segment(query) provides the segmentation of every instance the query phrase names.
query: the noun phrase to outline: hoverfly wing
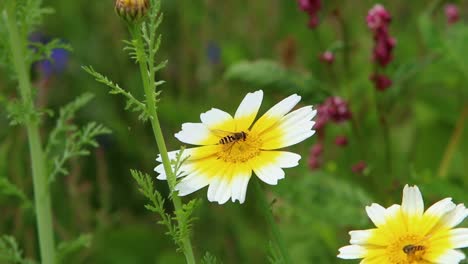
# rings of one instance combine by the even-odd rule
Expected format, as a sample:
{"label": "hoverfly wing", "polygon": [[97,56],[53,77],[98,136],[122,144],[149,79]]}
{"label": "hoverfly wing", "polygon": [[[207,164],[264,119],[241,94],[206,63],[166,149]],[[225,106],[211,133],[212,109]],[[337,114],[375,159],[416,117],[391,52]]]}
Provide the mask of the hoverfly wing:
{"label": "hoverfly wing", "polygon": [[216,136],[220,138],[223,138],[229,135],[231,135],[235,132],[224,131],[226,130],[214,129],[210,129],[211,132]]}

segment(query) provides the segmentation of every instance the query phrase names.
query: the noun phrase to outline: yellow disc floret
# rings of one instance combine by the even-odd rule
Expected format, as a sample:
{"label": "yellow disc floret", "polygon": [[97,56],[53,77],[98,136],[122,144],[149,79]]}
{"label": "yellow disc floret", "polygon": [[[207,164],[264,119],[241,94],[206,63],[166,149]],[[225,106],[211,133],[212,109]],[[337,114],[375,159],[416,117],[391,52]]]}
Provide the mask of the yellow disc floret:
{"label": "yellow disc floret", "polygon": [[233,163],[245,162],[259,155],[261,151],[261,147],[262,143],[261,138],[257,135],[253,134],[248,131],[247,130],[245,140],[241,139],[232,142],[227,144],[219,144],[220,149],[218,153],[216,154],[218,158],[226,162]]}

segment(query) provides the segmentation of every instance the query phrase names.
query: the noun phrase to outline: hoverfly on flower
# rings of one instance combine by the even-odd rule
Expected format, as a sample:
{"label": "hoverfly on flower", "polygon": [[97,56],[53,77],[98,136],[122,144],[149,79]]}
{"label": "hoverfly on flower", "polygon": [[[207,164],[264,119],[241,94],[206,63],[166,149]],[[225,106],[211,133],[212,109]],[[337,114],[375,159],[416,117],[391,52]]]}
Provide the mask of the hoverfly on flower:
{"label": "hoverfly on flower", "polygon": [[[263,98],[263,91],[258,91],[247,94],[239,106],[234,117],[219,109],[214,108],[200,115],[201,123],[183,123],[181,131],[175,134],[179,141],[199,146],[186,149],[183,155],[187,158],[180,168],[181,172],[178,176],[183,178],[176,187],[180,196],[188,195],[208,185],[208,200],[222,204],[230,200],[244,202],[248,184],[253,172],[259,179],[268,184],[274,185],[285,176],[283,169],[297,166],[301,155],[286,151],[278,150],[298,143],[310,137],[316,132],[312,129],[315,122],[311,120],[317,113],[311,106],[305,106],[290,112],[299,102],[301,97],[295,94],[286,98],[274,106],[254,123]],[[162,163],[154,169],[159,173],[158,179],[167,179]],[[177,150],[169,153],[171,157],[175,157]]]}

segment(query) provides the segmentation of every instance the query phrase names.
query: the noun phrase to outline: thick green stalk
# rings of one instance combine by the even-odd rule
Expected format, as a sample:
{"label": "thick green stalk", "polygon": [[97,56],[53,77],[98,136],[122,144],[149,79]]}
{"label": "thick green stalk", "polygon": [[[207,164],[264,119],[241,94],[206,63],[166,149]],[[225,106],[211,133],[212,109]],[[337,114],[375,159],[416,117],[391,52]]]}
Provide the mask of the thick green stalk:
{"label": "thick green stalk", "polygon": [[[41,262],[45,264],[51,264],[55,262],[55,249],[53,231],[52,218],[51,201],[46,173],[44,154],[41,143],[40,138],[38,121],[31,117],[29,117],[26,123],[32,166],[32,171],[34,191],[35,208],[41,257]],[[14,3],[9,5],[7,11],[3,13],[4,19],[8,31],[14,68],[17,74],[19,85],[19,90],[24,104],[30,109],[34,109],[34,102],[31,93],[31,86],[29,72],[29,65],[25,62],[27,45],[26,47],[25,39],[21,38],[18,32],[15,13],[15,8]]]}
{"label": "thick green stalk", "polygon": [[[137,41],[137,56],[144,88],[144,91],[146,99],[146,105],[149,113],[154,136],[159,150],[169,186],[171,192],[173,192],[176,184],[176,177],[173,172],[165,142],[156,110],[156,103],[154,81],[149,79],[148,61],[144,52],[144,47],[143,45],[141,31],[135,26],[131,31],[133,36]],[[187,234],[182,240],[183,248],[182,247],[187,263],[192,264],[196,263],[190,239]],[[172,199],[176,212],[182,211],[182,203],[180,198],[176,195],[172,195]],[[176,215],[179,226],[184,224],[180,218]]]}
{"label": "thick green stalk", "polygon": [[262,189],[258,180],[255,180],[255,187],[260,206],[267,221],[275,243],[279,250],[283,258],[284,263],[289,264],[287,263],[292,263],[288,252],[285,246],[285,243],[276,223],[270,207],[270,203],[266,200],[265,195]]}

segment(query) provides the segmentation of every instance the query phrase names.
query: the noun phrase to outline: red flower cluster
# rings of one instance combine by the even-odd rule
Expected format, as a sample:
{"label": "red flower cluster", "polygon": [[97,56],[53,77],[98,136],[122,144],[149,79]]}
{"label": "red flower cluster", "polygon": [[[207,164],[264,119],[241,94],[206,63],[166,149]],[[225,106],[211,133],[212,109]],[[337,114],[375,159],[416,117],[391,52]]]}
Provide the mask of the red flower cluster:
{"label": "red flower cluster", "polygon": [[385,9],[381,4],[377,4],[369,11],[366,19],[368,27],[373,31],[375,44],[373,52],[373,58],[384,68],[393,58],[392,51],[396,43],[395,39],[390,36],[389,32],[388,27],[391,21],[391,16]]}
{"label": "red flower cluster", "polygon": [[364,160],[363,162],[362,160],[352,166],[352,172],[356,173],[357,174],[362,174],[367,167],[367,165]]}
{"label": "red flower cluster", "polygon": [[347,102],[343,99],[337,96],[333,96],[326,99],[322,104],[318,105],[317,110],[317,114],[316,123],[314,127],[319,133],[326,124],[331,121],[337,123],[341,123],[351,118],[351,113],[348,106]]}
{"label": "red flower cluster", "polygon": [[386,75],[380,74],[374,74],[372,75],[371,75],[370,79],[378,90],[383,91],[390,87],[392,84],[392,80],[387,77]]}
{"label": "red flower cluster", "polygon": [[311,147],[310,152],[308,163],[309,167],[311,170],[315,170],[320,168],[322,164],[322,160],[321,155],[323,151],[323,144],[319,143],[317,143]]}
{"label": "red flower cluster", "polygon": [[[377,62],[381,67],[385,67],[393,60],[393,56],[392,52],[396,44],[396,40],[390,36],[389,32],[388,27],[391,21],[391,16],[389,12],[381,5],[377,4],[369,11],[367,16],[366,21],[369,28],[373,33],[374,44],[373,53],[373,60]],[[374,73],[369,79],[374,82],[375,87],[379,90],[382,91],[390,87],[392,83],[391,79],[385,75],[381,74]]]}
{"label": "red flower cluster", "polygon": [[318,13],[321,8],[321,1],[319,0],[298,0],[299,5],[300,9],[307,13],[310,16],[308,26],[313,29],[314,28],[318,25],[319,21],[318,17]]}
{"label": "red flower cluster", "polygon": [[458,7],[454,4],[447,4],[445,7],[445,14],[447,19],[447,23],[449,24],[453,24],[457,22],[459,19],[459,14]]}
{"label": "red flower cluster", "polygon": [[[346,121],[350,119],[352,115],[347,103],[345,100],[337,96],[333,96],[326,99],[322,104],[318,105],[317,109],[317,113],[316,122],[314,126],[318,133],[319,142],[312,146],[309,157],[308,163],[311,170],[314,170],[320,168],[322,164],[322,158],[324,135],[324,129],[326,125],[331,122],[336,123],[341,123]],[[342,147],[346,146],[348,142],[346,136],[340,136],[335,139],[335,144]]]}

